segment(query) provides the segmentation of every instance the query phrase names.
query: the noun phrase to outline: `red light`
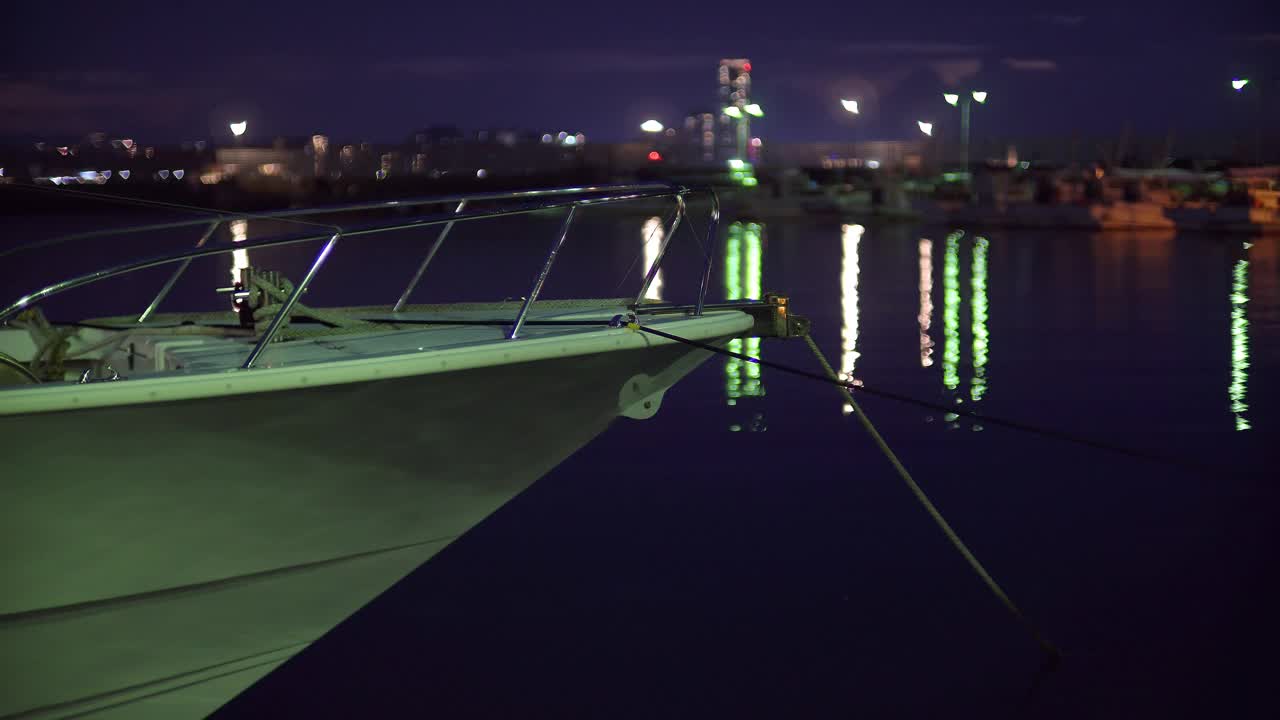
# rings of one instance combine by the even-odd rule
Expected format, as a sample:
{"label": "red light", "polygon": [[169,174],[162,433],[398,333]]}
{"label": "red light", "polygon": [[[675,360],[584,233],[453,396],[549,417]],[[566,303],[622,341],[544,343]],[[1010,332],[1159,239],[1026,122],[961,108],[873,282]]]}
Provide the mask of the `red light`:
{"label": "red light", "polygon": [[745,62],[743,65],[743,71],[748,73],[751,72],[752,67],[750,62]]}
{"label": "red light", "polygon": [[662,159],[661,154],[657,151],[650,151],[648,154],[648,159],[651,161],[659,161]]}

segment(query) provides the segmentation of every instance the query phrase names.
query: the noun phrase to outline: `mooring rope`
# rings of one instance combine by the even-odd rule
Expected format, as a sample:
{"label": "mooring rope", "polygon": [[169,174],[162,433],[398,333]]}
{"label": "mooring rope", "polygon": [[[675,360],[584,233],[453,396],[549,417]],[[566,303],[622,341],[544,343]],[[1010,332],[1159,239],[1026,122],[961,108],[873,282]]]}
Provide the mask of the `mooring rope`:
{"label": "mooring rope", "polygon": [[[886,442],[845,385],[837,385],[836,389],[851,407],[860,422],[903,481],[955,548],[987,586],[1017,620],[1025,626],[1036,641],[1047,654],[1051,662],[1055,664],[1062,658],[1058,648],[1045,638],[1039,630],[1003,590],[945,519]],[[837,374],[810,335],[805,333],[804,339],[830,379],[839,380]]]}
{"label": "mooring rope", "polygon": [[[999,585],[941,514],[924,491],[907,470],[854,398],[849,389],[851,385],[841,380],[809,333],[802,336],[827,374],[817,378],[831,381],[854,412],[875,443],[922,506],[973,570],[1018,622],[1024,626],[1046,654],[1049,666],[1054,668],[1061,660],[1061,651],[1045,637]],[[729,355],[763,365],[761,360],[674,335],[635,323],[629,323],[632,329]],[[802,374],[809,373],[791,369]]]}

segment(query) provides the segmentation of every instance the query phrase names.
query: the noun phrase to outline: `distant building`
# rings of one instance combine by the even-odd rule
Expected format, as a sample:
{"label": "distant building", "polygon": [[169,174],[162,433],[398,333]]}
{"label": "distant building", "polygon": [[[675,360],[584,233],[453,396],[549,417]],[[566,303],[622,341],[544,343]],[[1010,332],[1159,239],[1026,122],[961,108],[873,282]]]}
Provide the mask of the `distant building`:
{"label": "distant building", "polygon": [[684,124],[684,161],[691,165],[710,164],[716,162],[716,119],[719,113],[713,112],[694,112],[685,117]]}
{"label": "distant building", "polygon": [[767,164],[772,167],[842,169],[859,167],[888,170],[919,169],[929,147],[928,142],[915,139],[896,141],[831,142],[784,143],[771,145]]}
{"label": "distant building", "polygon": [[752,102],[750,98],[752,64],[747,58],[721,59],[718,68],[718,90],[719,110],[729,107],[737,107],[740,117],[733,118],[720,112],[717,117],[718,126],[716,143],[717,159],[723,161],[733,158],[746,159],[750,134],[750,116],[742,109]]}

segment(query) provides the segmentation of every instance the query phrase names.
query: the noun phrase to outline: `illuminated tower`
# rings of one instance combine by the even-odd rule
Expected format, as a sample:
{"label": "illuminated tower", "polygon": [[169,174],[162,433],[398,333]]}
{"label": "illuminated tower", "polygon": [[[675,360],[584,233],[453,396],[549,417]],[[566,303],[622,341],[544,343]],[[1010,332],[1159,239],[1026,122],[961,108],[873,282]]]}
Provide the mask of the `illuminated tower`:
{"label": "illuminated tower", "polygon": [[718,117],[717,150],[720,161],[732,158],[746,159],[748,140],[750,136],[750,115],[743,110],[750,102],[751,75],[752,65],[748,58],[721,59],[718,69],[718,101],[720,110],[730,107],[737,107],[736,119],[721,112]]}

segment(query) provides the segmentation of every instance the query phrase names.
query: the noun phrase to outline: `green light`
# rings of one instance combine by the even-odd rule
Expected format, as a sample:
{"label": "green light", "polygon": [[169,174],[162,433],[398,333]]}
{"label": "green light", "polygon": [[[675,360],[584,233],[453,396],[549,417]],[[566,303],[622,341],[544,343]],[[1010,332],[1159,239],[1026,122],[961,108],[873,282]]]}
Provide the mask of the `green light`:
{"label": "green light", "polygon": [[1246,401],[1249,360],[1248,325],[1246,305],[1248,301],[1248,261],[1242,259],[1236,263],[1233,273],[1232,292],[1230,296],[1231,310],[1231,339],[1232,343],[1231,364],[1231,380],[1228,390],[1231,410],[1235,416],[1235,427],[1237,431],[1250,430],[1251,426],[1244,414],[1249,410]]}
{"label": "green light", "polygon": [[[724,283],[726,300],[733,300],[742,298],[741,275],[742,266],[741,255],[743,228],[741,223],[735,222],[728,227],[724,256]],[[734,357],[727,357],[725,364],[725,391],[728,405],[734,405],[742,394],[741,389],[742,382],[741,371],[742,361]],[[733,352],[742,353],[742,339],[734,338],[728,342],[728,349]]]}
{"label": "green light", "polygon": [[743,108],[748,114],[757,117],[763,117],[764,114],[759,104],[752,103],[747,105]]}
{"label": "green light", "polygon": [[[734,222],[728,228],[724,256],[724,279],[726,300],[735,300],[747,298],[757,299],[761,296],[762,264],[762,226],[756,223]],[[728,405],[736,405],[739,398],[765,396],[760,365],[729,357],[725,363],[725,392]],[[743,339],[737,338],[729,341],[728,350],[757,358],[761,357],[761,339],[757,337]]]}
{"label": "green light", "polygon": [[722,112],[726,115],[733,118],[742,118],[743,116],[741,109],[736,106],[729,106],[724,108]]}
{"label": "green light", "polygon": [[944,325],[944,341],[942,369],[944,387],[949,390],[955,390],[959,384],[959,377],[957,368],[960,357],[959,316],[961,297],[959,290],[959,239],[964,233],[955,232],[947,236],[945,251],[943,277],[944,301],[943,319]]}
{"label": "green light", "polygon": [[972,316],[971,320],[973,368],[974,376],[971,382],[970,396],[974,402],[981,400],[987,389],[986,367],[988,360],[989,333],[988,325],[987,269],[988,239],[979,236],[975,241],[971,268]]}
{"label": "green light", "polygon": [[742,179],[742,184],[747,187],[753,187],[758,185],[758,179],[754,177],[747,177]]}
{"label": "green light", "polygon": [[762,297],[761,284],[762,269],[761,264],[762,257],[761,228],[759,224],[751,223],[747,225],[745,236],[745,287],[746,297],[752,299],[758,299]]}

